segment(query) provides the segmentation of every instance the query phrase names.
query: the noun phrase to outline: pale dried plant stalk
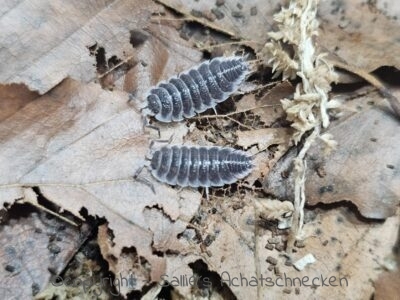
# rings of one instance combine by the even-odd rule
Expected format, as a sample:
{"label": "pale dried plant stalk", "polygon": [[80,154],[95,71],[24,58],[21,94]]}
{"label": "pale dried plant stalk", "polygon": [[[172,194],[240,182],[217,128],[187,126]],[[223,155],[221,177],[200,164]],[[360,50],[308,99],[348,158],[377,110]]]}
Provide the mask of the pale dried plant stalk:
{"label": "pale dried plant stalk", "polygon": [[[304,238],[302,232],[305,198],[306,163],[305,158],[307,152],[315,140],[320,137],[320,129],[329,126],[329,118],[327,110],[338,106],[338,101],[329,101],[328,93],[331,89],[331,83],[337,81],[337,75],[334,71],[332,65],[323,58],[327,55],[323,53],[317,54],[313,40],[318,33],[319,23],[316,16],[319,0],[292,0],[288,8],[284,8],[273,17],[279,30],[269,33],[271,40],[266,44],[262,54],[269,58],[266,63],[272,67],[276,77],[282,74],[283,79],[293,79],[298,75],[303,81],[297,85],[293,98],[280,100],[287,115],[287,119],[292,122],[292,127],[297,130],[292,139],[296,145],[305,133],[311,131],[310,135],[306,138],[302,149],[294,161],[295,185],[293,224],[291,231],[291,245],[295,240]],[[320,138],[331,148],[337,146],[330,136],[324,136]]]}

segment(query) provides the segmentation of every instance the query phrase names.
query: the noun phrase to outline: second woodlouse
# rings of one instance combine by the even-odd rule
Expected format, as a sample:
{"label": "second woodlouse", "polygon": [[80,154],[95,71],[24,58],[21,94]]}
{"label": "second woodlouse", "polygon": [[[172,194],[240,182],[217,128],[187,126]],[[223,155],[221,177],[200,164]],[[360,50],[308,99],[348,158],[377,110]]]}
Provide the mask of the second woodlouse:
{"label": "second woodlouse", "polygon": [[209,187],[213,186],[217,187],[233,183],[247,176],[251,171],[253,167],[252,158],[246,152],[226,147],[211,147],[165,146],[160,149],[155,151],[152,157],[150,166],[152,175],[160,181],[173,185],[196,187]]}
{"label": "second woodlouse", "polygon": [[186,118],[192,117],[197,113],[203,112],[209,108],[214,108],[217,104],[226,100],[232,93],[236,91],[249,72],[249,68],[247,62],[241,57],[232,56],[234,57],[218,57],[194,67],[176,76],[171,78],[166,82],[162,82],[150,90],[146,97],[147,105],[144,109],[144,114],[154,116],[158,121],[165,122],[180,121]]}

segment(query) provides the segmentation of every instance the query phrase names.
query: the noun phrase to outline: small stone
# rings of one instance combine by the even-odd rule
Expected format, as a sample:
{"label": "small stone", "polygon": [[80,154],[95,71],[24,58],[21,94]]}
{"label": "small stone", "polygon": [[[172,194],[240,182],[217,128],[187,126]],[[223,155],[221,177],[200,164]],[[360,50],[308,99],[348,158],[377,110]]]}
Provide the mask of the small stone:
{"label": "small stone", "polygon": [[225,0],[217,0],[216,2],[216,6],[221,6],[225,4]]}
{"label": "small stone", "polygon": [[33,282],[31,286],[32,290],[32,295],[34,296],[39,293],[40,289],[40,285],[39,284],[34,282],[34,284]]}
{"label": "small stone", "polygon": [[280,270],[278,266],[275,266],[274,269],[274,274],[279,277],[280,275],[281,277],[281,273]]}
{"label": "small stone", "polygon": [[278,262],[276,258],[269,256],[268,256],[266,260],[266,261],[272,265],[277,265],[277,261]]}
{"label": "small stone", "polygon": [[245,16],[243,12],[241,11],[232,11],[232,14],[231,12],[232,17],[237,18],[244,18]]}
{"label": "small stone", "polygon": [[212,10],[211,8],[211,12],[215,15],[218,20],[223,19],[225,15],[217,8],[213,8]]}
{"label": "small stone", "polygon": [[214,14],[210,11],[205,12],[203,13],[203,17],[212,22],[214,22],[216,18],[215,14]]}
{"label": "small stone", "polygon": [[195,17],[200,18],[203,16],[202,12],[194,9],[192,9],[191,14],[192,15]]}
{"label": "small stone", "polygon": [[325,166],[319,166],[316,170],[317,173],[320,178],[324,178],[326,175],[326,171],[324,167]]}
{"label": "small stone", "polygon": [[285,261],[285,265],[288,266],[292,266],[293,265],[292,261],[288,259],[288,260]]}
{"label": "small stone", "polygon": [[285,288],[284,290],[283,288],[283,293],[287,294],[291,294],[291,289],[287,288]]}
{"label": "small stone", "polygon": [[257,15],[258,11],[257,12],[257,7],[253,6],[255,7],[251,7],[250,11],[250,15],[253,16]]}
{"label": "small stone", "polygon": [[215,239],[215,236],[213,235],[207,235],[205,239],[204,240],[204,244],[206,247],[210,246]]}
{"label": "small stone", "polygon": [[243,9],[243,5],[241,3],[237,3],[237,8],[241,10]]}
{"label": "small stone", "polygon": [[271,237],[273,238],[269,238],[268,241],[269,244],[278,244],[280,241],[281,240],[280,237]]}
{"label": "small stone", "polygon": [[298,295],[300,294],[300,289],[301,288],[297,287],[295,289],[295,294]]}
{"label": "small stone", "polygon": [[293,263],[294,269],[295,267],[298,271],[302,271],[307,265],[315,263],[316,261],[315,257],[310,253],[309,253],[297,261]]}
{"label": "small stone", "polygon": [[295,246],[298,248],[304,248],[305,246],[304,241],[300,240],[298,240],[295,242]]}
{"label": "small stone", "polygon": [[270,244],[266,244],[265,247],[265,248],[269,250],[273,250],[274,249],[274,245]]}
{"label": "small stone", "polygon": [[324,246],[326,246],[327,245],[329,241],[327,240],[326,240],[321,244]]}
{"label": "small stone", "polygon": [[12,273],[15,271],[15,267],[11,265],[6,265],[5,268],[6,271]]}
{"label": "small stone", "polygon": [[280,252],[284,250],[285,248],[284,244],[282,243],[278,244],[275,246],[275,248],[276,250]]}
{"label": "small stone", "polygon": [[270,267],[269,265],[267,269],[270,271],[274,270],[274,266],[272,265],[270,265]]}
{"label": "small stone", "polygon": [[57,254],[61,252],[61,248],[57,245],[53,243],[50,243],[47,248],[48,248],[49,251],[53,254]]}

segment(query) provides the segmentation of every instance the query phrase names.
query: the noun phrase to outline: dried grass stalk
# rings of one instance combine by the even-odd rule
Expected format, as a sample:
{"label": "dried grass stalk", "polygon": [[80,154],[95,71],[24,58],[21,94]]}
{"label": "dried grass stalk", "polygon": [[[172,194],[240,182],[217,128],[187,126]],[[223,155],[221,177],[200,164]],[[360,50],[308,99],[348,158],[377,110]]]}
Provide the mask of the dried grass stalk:
{"label": "dried grass stalk", "polygon": [[[305,181],[306,165],[305,156],[310,147],[316,139],[320,137],[320,130],[329,126],[328,109],[338,107],[338,101],[329,101],[328,93],[331,89],[331,83],[336,81],[338,77],[330,63],[324,59],[327,54],[317,52],[315,46],[315,37],[317,36],[319,23],[316,16],[319,0],[292,0],[287,8],[283,8],[274,17],[278,30],[269,34],[271,39],[265,46],[262,53],[266,64],[272,67],[275,73],[274,77],[282,75],[283,79],[294,79],[297,75],[303,80],[297,86],[293,99],[282,99],[281,103],[287,115],[287,119],[292,122],[291,126],[297,130],[293,137],[293,141],[296,145],[307,131],[311,133],[305,139],[303,147],[294,162],[295,182],[293,225],[291,230],[292,246],[295,240],[304,238],[302,232],[305,200]],[[322,140],[329,146],[333,148],[336,144],[330,136],[321,136]]]}

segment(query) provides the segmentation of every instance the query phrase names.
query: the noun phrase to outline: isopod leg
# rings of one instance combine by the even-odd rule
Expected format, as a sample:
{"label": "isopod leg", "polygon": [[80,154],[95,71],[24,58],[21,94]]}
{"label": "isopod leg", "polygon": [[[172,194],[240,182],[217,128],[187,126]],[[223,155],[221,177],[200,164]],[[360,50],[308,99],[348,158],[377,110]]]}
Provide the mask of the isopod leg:
{"label": "isopod leg", "polygon": [[148,180],[146,178],[140,177],[139,176],[142,171],[146,166],[144,165],[135,171],[135,172],[133,176],[133,179],[138,182],[142,183],[146,185],[152,190],[155,195],[156,193],[156,192],[153,184]]}
{"label": "isopod leg", "polygon": [[144,132],[144,128],[147,128],[145,127],[156,130],[158,134],[159,139],[161,136],[160,128],[156,126],[149,124],[149,120],[144,116],[142,116],[143,130]]}
{"label": "isopod leg", "polygon": [[161,139],[151,140],[150,145],[150,149],[152,149],[152,148],[156,142],[161,143],[165,143],[170,144],[172,141],[174,134],[172,134],[168,140],[164,139]]}

